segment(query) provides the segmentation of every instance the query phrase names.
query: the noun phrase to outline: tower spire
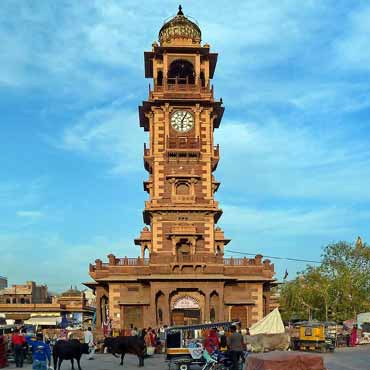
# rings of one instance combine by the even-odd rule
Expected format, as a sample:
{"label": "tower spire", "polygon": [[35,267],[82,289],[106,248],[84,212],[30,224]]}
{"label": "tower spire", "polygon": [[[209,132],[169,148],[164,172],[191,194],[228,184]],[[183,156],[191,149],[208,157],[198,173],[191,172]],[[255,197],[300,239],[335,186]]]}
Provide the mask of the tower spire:
{"label": "tower spire", "polygon": [[183,10],[182,12],[182,7],[180,4],[179,6],[177,15],[184,15]]}

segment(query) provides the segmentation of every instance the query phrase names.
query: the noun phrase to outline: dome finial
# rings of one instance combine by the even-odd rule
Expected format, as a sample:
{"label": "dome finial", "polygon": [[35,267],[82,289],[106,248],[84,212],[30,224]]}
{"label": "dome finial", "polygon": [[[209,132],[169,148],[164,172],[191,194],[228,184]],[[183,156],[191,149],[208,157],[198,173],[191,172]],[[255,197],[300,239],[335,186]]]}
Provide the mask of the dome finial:
{"label": "dome finial", "polygon": [[183,10],[182,12],[182,7],[180,4],[179,6],[178,10],[179,8],[177,15],[184,15]]}

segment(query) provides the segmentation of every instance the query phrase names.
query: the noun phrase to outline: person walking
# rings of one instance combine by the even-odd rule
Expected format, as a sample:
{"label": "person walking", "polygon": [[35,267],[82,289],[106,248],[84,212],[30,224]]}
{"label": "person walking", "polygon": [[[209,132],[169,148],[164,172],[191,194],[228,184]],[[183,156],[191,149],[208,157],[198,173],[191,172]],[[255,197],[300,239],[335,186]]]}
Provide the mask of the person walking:
{"label": "person walking", "polygon": [[43,341],[43,337],[42,333],[38,333],[36,336],[36,341],[31,341],[30,344],[32,349],[33,361],[32,366],[32,370],[46,370],[50,367],[51,361],[51,353],[50,346]]}
{"label": "person walking", "polygon": [[239,370],[239,363],[241,355],[243,350],[244,344],[242,335],[238,332],[237,331],[235,326],[231,326],[230,331],[231,329],[231,335],[227,337],[228,348],[229,348],[231,358],[233,363],[232,370]]}
{"label": "person walking", "polygon": [[26,345],[26,340],[24,336],[20,333],[18,329],[17,328],[12,336],[11,342],[13,346],[14,350],[15,360],[16,366],[17,368],[21,368],[23,367],[24,355],[24,348]]}
{"label": "person walking", "polygon": [[95,347],[93,334],[90,326],[89,328],[84,332],[84,340],[87,345],[88,343],[89,348],[89,352],[88,357],[89,360],[93,360],[94,359]]}

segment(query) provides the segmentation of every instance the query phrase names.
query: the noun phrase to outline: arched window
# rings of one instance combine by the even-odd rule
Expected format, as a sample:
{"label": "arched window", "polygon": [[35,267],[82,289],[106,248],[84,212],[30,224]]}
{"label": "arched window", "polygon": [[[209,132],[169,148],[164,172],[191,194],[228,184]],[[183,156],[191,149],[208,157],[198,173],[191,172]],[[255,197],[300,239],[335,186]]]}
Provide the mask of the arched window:
{"label": "arched window", "polygon": [[204,87],[205,87],[205,76],[203,71],[200,72],[200,76],[201,86]]}
{"label": "arched window", "polygon": [[181,84],[195,84],[195,74],[193,65],[189,61],[180,59],[172,62],[169,68],[168,75],[168,84],[174,84],[176,83]]}
{"label": "arched window", "polygon": [[7,304],[11,304],[11,299],[9,298],[7,298],[6,301]]}
{"label": "arched window", "polygon": [[212,307],[210,310],[210,321],[213,322],[215,321],[216,317],[215,309]]}
{"label": "arched window", "polygon": [[157,84],[158,86],[162,86],[163,80],[163,72],[160,70],[159,69],[157,76]]}
{"label": "arched window", "polygon": [[187,256],[191,254],[191,246],[190,242],[186,239],[182,239],[177,243],[176,248],[177,246],[177,254],[180,256]]}
{"label": "arched window", "polygon": [[16,304],[17,302],[16,298],[13,298],[12,301],[13,304]]}
{"label": "arched window", "polygon": [[21,304],[25,304],[25,299],[22,297],[20,300],[20,302]]}
{"label": "arched window", "polygon": [[158,311],[158,319],[161,324],[163,321],[163,312],[161,308],[159,308]]}
{"label": "arched window", "polygon": [[189,186],[185,183],[181,183],[177,185],[176,190],[176,194],[179,195],[188,195],[189,193]]}
{"label": "arched window", "polygon": [[145,245],[143,252],[143,258],[147,259],[148,258],[150,257],[150,251],[147,245]]}

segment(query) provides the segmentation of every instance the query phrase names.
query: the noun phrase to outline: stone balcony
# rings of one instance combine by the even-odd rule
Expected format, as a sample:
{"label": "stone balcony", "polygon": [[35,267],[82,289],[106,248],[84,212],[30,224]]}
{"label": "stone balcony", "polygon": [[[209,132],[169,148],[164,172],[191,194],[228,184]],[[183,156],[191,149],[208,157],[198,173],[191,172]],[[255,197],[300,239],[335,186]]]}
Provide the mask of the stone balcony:
{"label": "stone balcony", "polygon": [[196,97],[200,99],[213,100],[214,98],[214,93],[213,86],[209,84],[204,84],[199,78],[195,79],[183,78],[169,78],[161,80],[154,79],[154,86],[153,91],[149,85],[149,95],[150,99],[154,100],[159,99],[167,99],[171,98],[180,99],[192,98]]}
{"label": "stone balcony", "polygon": [[118,277],[119,275],[126,276],[130,275],[134,276],[159,275],[170,275],[178,273],[195,274],[221,274],[229,276],[242,276],[249,275],[268,279],[273,277],[274,271],[274,266],[268,259],[262,260],[262,255],[256,255],[255,258],[225,258],[221,255],[205,254],[186,255],[156,254],[152,254],[150,258],[130,258],[126,257],[122,258],[117,258],[112,254],[108,256],[108,262],[103,262],[99,259],[95,261],[95,264],[90,264],[90,275],[95,279],[103,278],[114,275]]}

